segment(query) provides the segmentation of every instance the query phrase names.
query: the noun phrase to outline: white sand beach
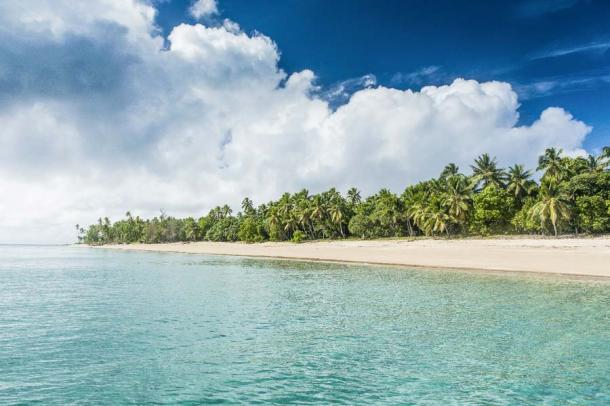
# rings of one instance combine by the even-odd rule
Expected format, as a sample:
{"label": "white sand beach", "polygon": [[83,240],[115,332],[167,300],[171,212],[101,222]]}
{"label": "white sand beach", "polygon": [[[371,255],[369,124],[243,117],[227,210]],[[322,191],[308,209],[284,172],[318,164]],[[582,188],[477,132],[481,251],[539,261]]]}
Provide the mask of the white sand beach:
{"label": "white sand beach", "polygon": [[358,240],[325,241],[307,242],[299,244],[283,242],[269,242],[256,244],[204,242],[155,244],[108,245],[101,248],[129,250],[263,257],[303,260],[330,261],[409,266],[415,267],[544,273],[604,277],[610,278],[610,236],[596,238],[568,238],[552,239],[530,238],[435,240],[434,239]]}

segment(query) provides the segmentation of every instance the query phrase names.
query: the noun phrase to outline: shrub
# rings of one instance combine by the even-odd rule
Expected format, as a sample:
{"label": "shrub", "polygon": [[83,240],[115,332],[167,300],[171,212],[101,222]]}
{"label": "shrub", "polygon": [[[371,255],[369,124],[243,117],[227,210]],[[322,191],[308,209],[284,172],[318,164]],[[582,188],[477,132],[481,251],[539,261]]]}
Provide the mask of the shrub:
{"label": "shrub", "polygon": [[296,230],[293,234],[291,241],[295,243],[299,243],[303,241],[305,238],[306,237],[303,231],[299,230]]}

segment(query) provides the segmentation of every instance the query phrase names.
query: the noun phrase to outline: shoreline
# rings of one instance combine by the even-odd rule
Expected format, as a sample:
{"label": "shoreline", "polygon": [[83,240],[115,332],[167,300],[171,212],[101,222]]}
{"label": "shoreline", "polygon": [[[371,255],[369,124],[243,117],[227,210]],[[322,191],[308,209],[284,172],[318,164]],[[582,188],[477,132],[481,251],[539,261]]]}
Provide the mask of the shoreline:
{"label": "shoreline", "polygon": [[338,240],[305,242],[298,244],[286,242],[268,242],[251,244],[235,242],[206,242],[114,245],[95,246],[94,248],[140,251],[236,256],[266,259],[309,261],[405,267],[409,268],[518,273],[604,278],[610,278],[610,236],[593,238],[563,238],[557,239],[513,238],[441,240],[427,239]]}

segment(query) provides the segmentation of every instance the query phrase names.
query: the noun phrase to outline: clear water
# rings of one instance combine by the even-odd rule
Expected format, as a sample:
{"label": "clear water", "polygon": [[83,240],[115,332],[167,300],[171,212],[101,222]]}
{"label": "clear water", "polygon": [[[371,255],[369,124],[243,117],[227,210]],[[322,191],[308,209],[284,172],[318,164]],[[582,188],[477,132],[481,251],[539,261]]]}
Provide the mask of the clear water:
{"label": "clear water", "polygon": [[610,405],[610,283],[603,282],[341,265],[332,265],[175,254],[121,252],[76,248],[0,246],[0,404],[98,404],[307,403],[455,405]]}

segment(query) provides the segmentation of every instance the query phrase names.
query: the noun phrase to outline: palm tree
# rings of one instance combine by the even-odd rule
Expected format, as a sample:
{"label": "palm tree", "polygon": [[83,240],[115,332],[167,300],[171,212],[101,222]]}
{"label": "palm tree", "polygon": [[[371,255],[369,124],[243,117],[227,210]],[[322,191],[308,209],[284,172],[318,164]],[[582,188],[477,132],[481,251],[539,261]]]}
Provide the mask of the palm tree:
{"label": "palm tree", "polygon": [[608,163],[605,159],[603,155],[600,155],[596,157],[592,155],[588,155],[586,159],[586,167],[588,172],[592,173],[596,173],[603,172],[608,165]]}
{"label": "palm tree", "polygon": [[300,204],[297,210],[297,217],[299,222],[307,234],[309,232],[309,238],[313,239],[315,238],[315,234],[312,223],[311,215],[311,211],[308,205],[308,200],[303,200]]}
{"label": "palm tree", "polygon": [[315,195],[312,201],[311,212],[311,217],[319,222],[322,220],[325,214],[325,209],[324,204],[320,195]]}
{"label": "palm tree", "polygon": [[295,216],[291,215],[285,220],[284,230],[287,234],[288,238],[298,229],[298,220]]}
{"label": "palm tree", "polygon": [[517,164],[509,168],[508,177],[507,190],[513,194],[516,199],[520,201],[523,197],[530,194],[535,186],[535,182],[531,181],[531,171],[525,170],[523,165]]}
{"label": "palm tree", "polygon": [[361,202],[361,197],[360,193],[357,188],[353,187],[347,191],[347,193],[348,201],[351,206],[354,206]]}
{"label": "palm tree", "polygon": [[253,213],[254,211],[253,203],[252,200],[247,197],[245,197],[242,202],[241,205],[244,214],[249,215]]}
{"label": "palm tree", "polygon": [[279,230],[280,222],[280,218],[275,207],[273,207],[268,211],[266,220],[267,220],[269,226],[269,230],[276,229],[274,230]]}
{"label": "palm tree", "polygon": [[546,225],[550,219],[554,232],[556,237],[558,233],[557,226],[558,222],[562,220],[569,220],[571,214],[570,203],[566,195],[560,189],[557,181],[554,180],[549,182],[545,182],[540,189],[540,199],[532,208],[530,214],[539,221],[543,229]]}
{"label": "palm tree", "polygon": [[437,232],[443,233],[444,231],[449,237],[449,225],[450,217],[445,206],[443,205],[441,200],[434,198],[429,201],[427,206],[424,211],[424,227],[428,232],[433,234]]}
{"label": "palm tree", "polygon": [[447,164],[441,173],[440,178],[443,179],[456,175],[459,173],[459,168],[456,164],[452,163]]}
{"label": "palm tree", "polygon": [[492,158],[486,153],[484,153],[475,160],[474,165],[470,165],[473,171],[473,175],[472,177],[475,185],[478,186],[482,184],[483,188],[492,185],[498,187],[503,187],[504,185],[505,174],[503,169],[497,167],[496,157]]}
{"label": "palm tree", "polygon": [[564,168],[561,155],[563,151],[562,149],[551,148],[547,148],[542,156],[539,157],[537,170],[545,170],[544,177],[551,177],[560,180],[564,172]]}
{"label": "palm tree", "polygon": [[454,175],[447,179],[443,202],[447,207],[449,211],[449,215],[458,223],[462,225],[465,221],[466,217],[472,206],[472,186],[464,176]]}
{"label": "palm tree", "polygon": [[610,146],[606,146],[602,148],[602,152],[599,156],[602,162],[603,170],[607,170],[607,169],[610,165]]}
{"label": "palm tree", "polygon": [[345,235],[343,229],[343,214],[342,209],[340,204],[336,203],[332,205],[331,205],[329,209],[329,212],[332,223],[338,226],[340,233],[343,238],[345,238]]}

